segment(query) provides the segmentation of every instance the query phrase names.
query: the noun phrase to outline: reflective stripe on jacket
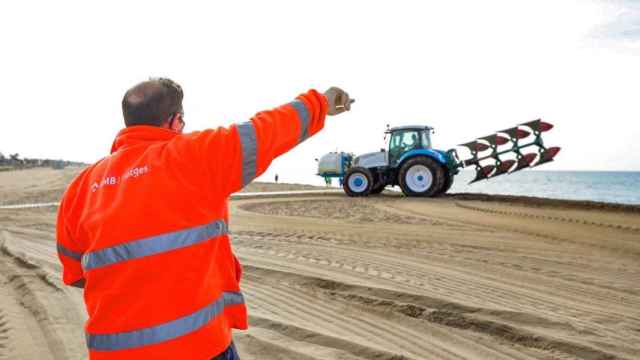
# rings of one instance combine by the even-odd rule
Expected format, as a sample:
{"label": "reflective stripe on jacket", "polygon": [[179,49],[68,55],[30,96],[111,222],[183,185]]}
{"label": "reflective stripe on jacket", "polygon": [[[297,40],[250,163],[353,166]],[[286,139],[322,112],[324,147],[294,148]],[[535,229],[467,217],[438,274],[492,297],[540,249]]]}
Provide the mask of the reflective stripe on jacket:
{"label": "reflective stripe on jacket", "polygon": [[326,97],[312,90],[290,103],[255,115],[251,121],[229,127],[182,134],[151,126],[132,126],[119,132],[110,155],[84,170],[70,185],[64,195],[58,212],[57,235],[58,255],[63,266],[63,282],[68,285],[83,286],[88,320],[85,327],[90,359],[209,359],[225,350],[231,342],[231,328],[247,329],[246,307],[239,286],[241,267],[232,251],[228,236],[227,198],[265,171],[271,161],[322,129],[327,109]]}

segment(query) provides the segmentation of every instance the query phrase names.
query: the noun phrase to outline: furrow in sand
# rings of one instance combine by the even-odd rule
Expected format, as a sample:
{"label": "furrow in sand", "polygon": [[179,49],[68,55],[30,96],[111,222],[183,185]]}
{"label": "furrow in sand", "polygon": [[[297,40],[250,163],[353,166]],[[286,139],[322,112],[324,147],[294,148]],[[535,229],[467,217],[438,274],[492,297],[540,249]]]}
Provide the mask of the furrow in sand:
{"label": "furrow in sand", "polygon": [[[350,343],[354,341],[358,343],[360,347],[364,346],[371,349],[385,349],[395,353],[410,354],[410,358],[417,358],[432,357],[442,359],[461,359],[465,357],[450,350],[450,344],[455,342],[460,343],[458,337],[451,333],[441,334],[442,338],[448,338],[449,344],[436,341],[437,339],[427,334],[415,332],[406,327],[397,326],[381,317],[374,316],[375,322],[365,320],[373,315],[369,313],[365,316],[351,307],[340,303],[324,301],[318,305],[315,304],[320,300],[316,297],[305,296],[300,294],[301,289],[293,289],[288,292],[283,292],[276,286],[271,285],[265,289],[258,290],[250,285],[249,296],[253,295],[260,303],[260,307],[267,305],[272,312],[278,312],[277,318],[282,322],[289,325],[296,324],[318,334],[330,334]],[[486,353],[491,354],[491,358],[500,359],[499,352],[483,350],[474,342],[475,353]],[[509,356],[504,359],[514,359],[520,357],[514,356]],[[298,303],[306,304],[303,308],[297,307]],[[277,294],[275,301],[271,298]],[[289,302],[285,299],[294,299]],[[354,339],[348,341],[344,339]]]}
{"label": "furrow in sand", "polygon": [[306,355],[299,357],[293,359],[308,359],[329,360],[333,359],[348,360],[410,360],[408,357],[373,348],[357,343],[346,340],[344,338],[316,332],[301,327],[267,318],[258,316],[250,316],[250,323],[253,328],[250,332],[261,334],[267,333],[268,338],[273,338],[276,333],[277,345],[270,341],[271,345],[281,349],[285,353],[294,349],[298,349]]}
{"label": "furrow in sand", "polygon": [[[33,287],[43,288],[37,274],[32,272],[33,268],[25,268],[8,255],[3,247],[0,254],[0,280],[3,284],[0,296],[2,306],[8,307],[14,316],[10,317],[3,314],[2,319],[3,327],[0,336],[0,347],[7,351],[7,355],[14,357],[33,356],[48,359],[64,359],[66,354],[63,342],[52,328],[47,325],[48,315],[46,306],[38,300],[36,292],[33,291]],[[40,349],[32,348],[39,345]]]}
{"label": "furrow in sand", "polygon": [[[238,350],[241,355],[243,360],[259,360],[267,358],[272,358],[282,360],[369,360],[334,348],[317,345],[303,339],[299,341],[293,338],[269,329],[252,326],[248,331],[238,332],[234,333],[234,341]],[[255,322],[254,318],[250,318],[250,322]]]}
{"label": "furrow in sand", "polygon": [[[604,242],[599,239],[587,239],[592,237],[590,236],[582,238],[574,235],[569,237],[565,236],[559,236],[548,230],[541,232],[539,225],[532,231],[531,224],[544,220],[541,218],[522,218],[515,221],[504,221],[506,219],[487,216],[481,218],[465,215],[459,211],[453,211],[450,204],[444,205],[441,212],[431,206],[434,204],[424,203],[417,203],[414,201],[405,201],[385,204],[389,207],[413,216],[420,214],[424,215],[424,210],[434,214],[435,219],[450,220],[454,217],[464,217],[469,219],[468,224],[475,226],[481,226],[501,231],[508,231],[516,234],[520,234],[537,237],[541,239],[551,240],[558,244],[571,244],[577,247],[596,249],[618,256],[632,257],[636,259],[640,252],[636,246],[628,247],[622,251],[619,247],[620,243],[611,244],[607,241]],[[574,225],[567,223],[574,231],[582,231],[582,227],[587,225],[583,222]],[[636,235],[630,233],[618,232],[619,235],[634,235],[630,238],[632,244],[638,244],[634,240]],[[472,210],[466,210],[454,205],[455,207],[471,214],[479,212]],[[553,229],[562,229],[563,224],[557,224]],[[618,229],[611,229],[612,232]],[[589,231],[584,234],[591,234]],[[413,209],[408,207],[413,205]]]}
{"label": "furrow in sand", "polygon": [[[391,261],[388,255],[375,250],[351,250],[354,256],[362,261],[378,259],[378,264],[394,265],[398,268],[403,269],[409,268],[416,269],[425,269],[429,272],[447,270],[450,275],[450,283],[458,281],[458,285],[463,286],[468,289],[470,284],[461,283],[462,279],[472,278],[482,281],[485,288],[490,288],[494,291],[499,290],[501,284],[510,286],[510,291],[521,291],[518,296],[527,297],[531,300],[537,299],[536,294],[545,296],[539,300],[548,303],[569,298],[582,299],[587,295],[591,295],[589,303],[575,303],[574,306],[586,306],[587,309],[594,310],[593,300],[600,300],[603,309],[608,304],[608,310],[612,310],[611,306],[621,311],[620,315],[629,315],[623,312],[634,306],[640,306],[640,298],[625,294],[628,299],[637,299],[633,301],[626,300],[619,295],[601,292],[597,289],[575,286],[567,281],[563,280],[544,278],[545,288],[538,287],[539,280],[527,273],[516,272],[522,279],[516,283],[507,277],[497,277],[490,274],[500,273],[498,268],[490,265],[483,266],[486,271],[480,273],[470,270],[468,266],[460,264],[451,265],[451,260],[441,262],[438,258],[428,259],[414,259],[411,255],[405,254],[395,257]],[[545,290],[549,289],[548,285],[554,286],[559,292],[567,293],[563,295],[545,294]],[[481,285],[477,281],[473,284]],[[495,271],[491,271],[492,266]]]}
{"label": "furrow in sand", "polygon": [[[422,259],[418,261],[412,260],[410,255],[402,254],[392,257],[388,253],[382,254],[374,250],[351,249],[344,247],[339,247],[342,262],[352,263],[355,268],[369,268],[373,266],[377,267],[376,272],[394,273],[403,274],[402,278],[413,277],[413,282],[404,281],[410,286],[420,283],[426,278],[431,278],[434,273],[443,281],[431,280],[429,285],[454,292],[474,290],[487,295],[482,297],[484,301],[490,300],[498,304],[514,291],[521,292],[518,300],[527,299],[532,302],[533,306],[543,306],[555,303],[559,300],[570,299],[583,299],[588,293],[593,295],[596,291],[573,286],[565,280],[544,279],[548,282],[560,282],[557,286],[560,293],[569,293],[556,295],[554,300],[550,294],[543,298],[528,295],[543,294],[549,287],[543,289],[533,286],[539,281],[528,273],[518,272],[519,276],[527,277],[527,279],[514,283],[504,277],[499,279],[487,276],[481,279],[487,284],[483,286],[475,282],[471,285],[467,279],[471,277],[476,278],[482,276],[475,272],[464,271],[465,266],[458,266],[452,267],[450,262],[442,262],[438,259]],[[596,298],[604,304],[612,304],[622,312],[620,315],[627,316],[629,307],[640,305],[640,301],[629,301],[619,295],[612,294]],[[308,253],[301,252],[294,255],[295,258],[326,258],[325,262],[330,261],[334,262],[340,261],[333,252],[322,256],[321,252],[326,252],[325,248],[309,245],[292,245],[298,249],[306,249],[313,251]],[[576,304],[571,308],[586,306],[592,312],[606,307],[610,312],[611,306],[596,306],[592,302],[588,304]],[[510,285],[509,294],[501,292],[500,288],[506,285]],[[272,248],[274,252],[286,253],[286,250]],[[442,274],[442,269],[447,269],[451,275]],[[514,305],[505,303],[503,305],[509,307]],[[422,286],[412,286],[416,288],[425,288]],[[499,269],[488,273],[496,273]],[[381,259],[381,261],[372,261],[376,259]],[[619,305],[627,305],[625,308]],[[626,296],[631,299],[631,295]]]}
{"label": "furrow in sand", "polygon": [[[631,307],[640,305],[640,299],[632,294],[626,292],[615,294],[615,290],[598,288],[585,283],[586,286],[578,286],[567,280],[550,278],[544,275],[536,275],[523,271],[516,271],[509,269],[511,274],[516,274],[521,277],[526,278],[516,284],[512,283],[511,285],[516,285],[520,288],[525,287],[530,287],[541,282],[538,276],[544,276],[545,283],[550,281],[557,284],[557,288],[562,292],[571,291],[568,295],[583,299],[585,295],[594,295],[599,300],[608,304],[615,304],[614,306],[626,305]],[[444,260],[434,257],[429,254],[425,254],[425,258],[413,264],[423,267],[428,263],[438,262],[437,271],[442,267],[449,268],[449,270],[458,273],[471,274],[476,277],[478,272],[463,271],[469,267],[467,263],[459,263],[463,260],[448,259]],[[338,249],[342,252],[352,252],[357,255],[367,254],[375,254],[379,257],[381,256],[378,250],[369,250],[355,249],[347,247],[340,247],[336,246],[333,250]],[[293,244],[297,248],[306,246],[315,251],[324,251],[330,257],[333,253],[328,252],[326,248],[320,246]],[[496,270],[492,271],[485,271],[482,273],[504,273],[499,265],[490,265],[483,263],[482,265],[485,270],[492,267]],[[503,277],[498,279],[490,276],[485,276],[486,279],[493,283],[498,282],[501,284],[507,280]],[[403,258],[412,259],[415,254],[398,254],[397,258]],[[548,290],[548,287],[541,289],[537,287],[532,287],[533,292],[539,293],[544,290]],[[408,268],[406,263],[397,267],[406,272]],[[371,259],[366,256],[359,256],[364,261],[372,263]],[[450,266],[452,261],[458,262],[455,267]],[[390,261],[385,261],[384,265],[391,266]],[[390,258],[387,251],[383,256]],[[433,274],[433,270],[423,274]],[[622,311],[627,309],[621,306]],[[463,286],[468,286],[468,284],[460,284]],[[634,298],[638,300],[630,301]]]}
{"label": "furrow in sand", "polygon": [[635,233],[640,233],[640,227],[629,225],[609,223],[605,222],[588,220],[589,219],[560,216],[554,216],[539,214],[535,214],[519,210],[515,210],[511,209],[505,210],[462,203],[456,200],[455,205],[464,209],[482,212],[492,214],[496,214],[512,216],[528,219],[534,219],[559,222],[580,224],[584,225],[617,230],[619,231]]}
{"label": "furrow in sand", "polygon": [[[542,333],[536,333],[501,323],[473,316],[492,311],[487,309],[470,308],[464,305],[452,303],[415,294],[400,293],[396,291],[352,285],[325,279],[308,277],[296,274],[261,268],[247,268],[248,273],[259,274],[263,284],[268,281],[283,281],[292,287],[313,289],[332,298],[353,303],[357,306],[372,308],[384,312],[390,312],[404,315],[412,319],[417,319],[453,328],[489,335],[528,348],[540,350],[553,350],[580,358],[593,359],[610,359],[623,358],[613,354],[582,344],[548,336]],[[420,338],[421,334],[404,326],[399,332]],[[289,293],[284,296],[295,296]]]}
{"label": "furrow in sand", "polygon": [[[11,328],[8,323],[8,319],[6,314],[4,310],[0,307],[0,357],[4,357],[7,351],[9,344],[9,337]],[[6,299],[1,303],[6,305]],[[0,294],[0,299],[2,298],[4,294]],[[2,279],[3,285],[6,279]]]}
{"label": "furrow in sand", "polygon": [[[253,298],[259,301],[259,305],[269,307],[272,313],[277,313],[287,323],[314,329],[315,332],[339,334],[341,338],[355,338],[361,343],[368,347],[380,349],[387,348],[391,351],[399,349],[403,352],[399,354],[410,355],[411,351],[402,348],[402,344],[398,344],[393,340],[399,340],[376,328],[372,328],[366,325],[343,316],[331,306],[319,306],[314,303],[318,300],[306,298],[294,292],[283,294],[277,287],[273,286],[263,289],[253,284],[245,284],[249,302]],[[305,306],[300,306],[301,302]],[[372,342],[374,338],[376,343]]]}
{"label": "furrow in sand", "polygon": [[[290,312],[286,322],[290,324],[298,324],[308,328],[313,328],[316,332],[335,335],[340,334],[340,338],[349,339],[365,344],[369,347],[389,351],[411,357],[422,358],[425,354],[444,359],[459,359],[463,357],[450,350],[448,346],[425,339],[424,333],[417,333],[406,327],[402,327],[381,317],[374,316],[374,321],[368,320],[373,315],[367,312],[367,316],[347,304],[333,301],[323,301],[317,297],[305,294],[299,289],[286,289],[271,283],[262,290],[252,286],[252,291],[256,291],[262,295],[264,300],[280,312]],[[448,338],[455,338],[455,334],[447,333]],[[278,299],[274,302],[271,298],[276,294]],[[326,328],[328,323],[333,329]],[[302,316],[307,321],[301,322]],[[301,308],[299,304],[305,304]]]}
{"label": "furrow in sand", "polygon": [[18,242],[20,243],[19,250],[13,249],[13,253],[18,257],[25,258],[28,256],[29,260],[56,273],[60,273],[62,269],[59,261],[56,256],[55,239],[41,239],[41,233],[38,238],[34,238],[35,235],[25,236],[24,234],[16,235],[15,228],[7,232],[12,239],[13,243]]}
{"label": "furrow in sand", "polygon": [[[334,297],[329,298],[321,296],[317,289],[312,289],[311,295],[305,295],[304,290],[308,291],[310,287],[287,287],[283,289],[272,280],[266,277],[258,279],[261,286],[265,286],[264,293],[267,297],[274,294],[274,289],[278,288],[277,293],[282,293],[282,299],[296,299],[294,305],[299,303],[298,299],[303,299],[306,306],[310,303],[319,305],[313,307],[312,318],[316,321],[318,314],[323,314],[333,307],[335,312],[328,318],[321,319],[334,325],[335,319],[340,319],[337,330],[328,329],[325,324],[317,330],[335,335],[345,330],[345,324],[353,323],[357,325],[348,329],[347,333],[341,336],[351,337],[355,333],[362,339],[368,339],[375,334],[375,342],[372,346],[378,347],[388,342],[391,337],[398,339],[407,339],[410,343],[411,348],[401,342],[394,345],[402,349],[415,349],[413,353],[422,358],[422,356],[441,358],[462,358],[527,359],[545,357],[540,355],[532,356],[522,349],[512,349],[511,347],[499,346],[490,338],[484,339],[473,334],[464,333],[433,325],[423,321],[414,321],[410,317],[390,316],[388,311],[376,312],[373,321],[367,319],[373,315],[370,308],[364,309],[359,304],[347,301]],[[287,322],[299,323],[300,319],[295,316]],[[346,312],[351,315],[345,322],[342,314]],[[248,273],[252,274],[254,268],[250,267]],[[282,306],[279,311],[283,311],[288,306]],[[384,349],[389,349],[389,345],[385,345]],[[381,333],[380,328],[387,330]],[[252,285],[256,282],[250,279]],[[304,311],[310,311],[305,306]],[[309,323],[304,324],[308,327]]]}
{"label": "furrow in sand", "polygon": [[[507,313],[507,318],[512,320],[516,320],[523,317],[518,316],[514,316],[512,313]],[[497,317],[500,318],[500,313],[494,311],[489,314],[493,317],[499,316]],[[561,322],[557,324],[562,326],[560,327],[566,327],[568,326]],[[525,316],[524,319],[527,319],[530,323],[530,316]],[[548,325],[551,322],[547,321],[546,321],[541,323],[546,324]],[[570,328],[569,326],[570,330],[574,330],[571,326]],[[338,274],[335,275],[339,276]]]}
{"label": "furrow in sand", "polygon": [[[582,320],[585,313],[581,313],[581,315],[572,315],[576,313],[574,312],[566,316],[566,320],[557,323],[563,325],[572,329],[572,338],[576,338],[580,339],[584,338],[584,334],[592,333],[607,334],[608,338],[616,340],[632,348],[636,342],[636,338],[635,334],[625,333],[620,333],[618,329],[614,328],[612,329],[610,325],[606,324],[601,325],[588,320],[590,318],[594,316],[600,316],[597,311],[593,311],[586,316],[587,320]],[[510,303],[506,303],[502,306],[507,309],[529,311],[532,314],[546,315],[551,319],[557,318],[558,309],[553,308],[557,305],[551,304],[549,306],[550,310],[544,311],[539,307],[530,308],[529,310],[525,307],[516,308]],[[502,296],[496,296],[489,290],[483,293],[482,297],[488,300],[492,306],[498,305],[502,303]],[[416,286],[402,286],[406,290],[424,292],[424,288]],[[518,318],[510,315],[508,316],[512,321]],[[453,291],[466,291],[462,288],[458,290]],[[381,281],[376,281],[378,285],[381,285]],[[498,316],[494,312],[491,317]],[[510,293],[505,293],[505,299]],[[626,319],[627,323],[632,320]],[[604,342],[603,346],[608,346]],[[407,268],[405,266],[398,268]],[[369,256],[367,259],[371,260]],[[398,288],[398,286],[393,287]]]}
{"label": "furrow in sand", "polygon": [[638,237],[637,228],[622,225],[604,224],[584,219],[569,219],[562,221],[556,217],[547,217],[543,215],[532,215],[525,213],[515,213],[498,211],[499,215],[505,215],[512,219],[505,219],[504,216],[496,218],[484,217],[487,227],[512,231],[516,233],[529,234],[543,238],[553,239],[562,244],[571,244],[576,249],[580,248],[584,251],[588,250],[591,254],[595,249],[602,255],[626,260],[637,261],[640,251],[637,241]]}
{"label": "furrow in sand", "polygon": [[[522,301],[526,300],[532,307],[532,311],[554,317],[560,313],[560,306],[564,307],[567,318],[587,330],[592,330],[604,333],[630,345],[634,344],[638,338],[632,334],[620,335],[617,329],[613,329],[609,326],[602,326],[589,322],[583,322],[575,316],[578,310],[582,315],[587,314],[591,316],[608,316],[612,318],[624,319],[631,324],[640,325],[639,321],[633,310],[638,302],[624,302],[621,297],[615,296],[597,301],[584,301],[591,292],[587,289],[575,292],[573,287],[562,284],[555,287],[554,294],[549,294],[549,288],[540,288],[534,285],[540,283],[534,278],[516,282],[505,279],[494,279],[490,277],[477,275],[491,273],[487,271],[472,273],[465,271],[465,267],[452,267],[452,263],[440,263],[433,266],[424,262],[414,262],[407,257],[402,259],[400,267],[411,266],[430,268],[441,273],[443,269],[448,269],[451,275],[447,277],[452,284],[458,283],[456,291],[463,293],[473,291],[477,293],[481,293],[483,298],[495,304],[500,304],[512,309],[517,309],[516,305],[511,302],[506,302],[502,299],[514,299],[513,294],[517,294],[518,303],[522,308]],[[385,259],[389,256],[368,254],[367,259]],[[550,282],[547,278],[546,283]]]}
{"label": "furrow in sand", "polygon": [[[15,254],[8,245],[8,240],[12,240],[7,232],[0,232],[0,272],[6,280],[3,287],[17,302],[23,310],[20,321],[33,324],[28,334],[40,339],[37,349],[37,355],[33,358],[54,359],[81,359],[86,358],[86,353],[81,318],[78,314],[78,310],[68,296],[64,289],[60,288],[43,269],[30,260]],[[29,344],[17,342],[15,352],[33,352]]]}

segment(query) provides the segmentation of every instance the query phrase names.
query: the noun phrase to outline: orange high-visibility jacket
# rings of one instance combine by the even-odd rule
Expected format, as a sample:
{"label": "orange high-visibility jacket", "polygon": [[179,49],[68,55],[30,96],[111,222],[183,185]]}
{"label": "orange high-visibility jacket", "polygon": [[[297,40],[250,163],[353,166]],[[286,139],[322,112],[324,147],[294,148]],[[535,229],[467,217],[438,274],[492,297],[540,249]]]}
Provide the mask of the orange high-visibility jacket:
{"label": "orange high-visibility jacket", "polygon": [[114,143],[111,154],[83,171],[70,185],[64,195],[58,212],[57,233],[58,256],[63,265],[63,282],[68,285],[83,286],[88,319],[85,328],[90,359],[208,359],[222,352],[231,344],[231,328],[247,329],[246,307],[239,286],[241,267],[231,249],[228,234],[227,198],[265,171],[273,159],[289,150],[323,128],[327,109],[327,99],[313,89],[289,104],[256,114],[251,121],[229,127],[182,134],[154,126],[134,126],[121,130]]}

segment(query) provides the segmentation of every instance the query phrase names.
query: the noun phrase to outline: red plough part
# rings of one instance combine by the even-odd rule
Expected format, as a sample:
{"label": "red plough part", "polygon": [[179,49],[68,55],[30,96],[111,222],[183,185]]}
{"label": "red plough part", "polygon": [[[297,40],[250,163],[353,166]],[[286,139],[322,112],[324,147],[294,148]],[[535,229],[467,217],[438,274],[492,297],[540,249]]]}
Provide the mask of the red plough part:
{"label": "red plough part", "polygon": [[518,159],[518,163],[511,173],[519,171],[530,166],[535,160],[538,154],[534,153],[530,153],[525,155]]}
{"label": "red plough part", "polygon": [[517,127],[513,127],[515,128],[511,128],[500,131],[498,131],[506,134],[509,135],[512,140],[517,139],[522,139],[528,137],[531,133],[528,131],[520,129]]}
{"label": "red plough part", "polygon": [[508,173],[509,171],[513,166],[516,162],[516,160],[508,159],[510,160],[505,160],[503,161],[497,166],[496,171],[493,175],[493,177],[494,177]]}
{"label": "red plough part", "polygon": [[[460,161],[456,166],[461,167],[474,166],[476,170],[476,176],[470,183],[516,172],[531,167],[535,167],[553,161],[559,152],[561,147],[545,147],[541,134],[550,130],[555,126],[538,119],[517,126],[500,131],[494,134],[482,137],[470,142],[459,145],[468,149],[471,154],[471,158]],[[536,147],[538,151],[525,154],[521,151],[528,147]],[[533,134],[534,138],[531,142],[523,144],[522,141]],[[508,155],[513,155],[516,159],[502,159]],[[491,151],[482,156],[478,154],[489,150]],[[506,137],[500,134],[508,135]]]}
{"label": "red plough part", "polygon": [[559,147],[552,147],[543,151],[540,155],[540,159],[536,164],[535,166],[537,166],[553,161],[555,157],[559,152],[562,149]]}
{"label": "red plough part", "polygon": [[483,167],[482,167],[478,170],[475,178],[469,183],[473,183],[478,181],[481,180],[489,178],[489,177],[491,173],[495,168],[495,166],[493,165],[487,165]]}
{"label": "red plough part", "polygon": [[509,142],[509,138],[504,137],[497,134],[493,134],[493,135],[486,136],[478,139],[483,140],[484,140],[490,144],[490,146],[492,146],[497,145],[497,146],[506,144]]}
{"label": "red plough part", "polygon": [[490,146],[486,144],[477,141],[473,141],[463,144],[458,145],[461,146],[466,147],[473,153],[475,153],[484,151],[490,148]]}

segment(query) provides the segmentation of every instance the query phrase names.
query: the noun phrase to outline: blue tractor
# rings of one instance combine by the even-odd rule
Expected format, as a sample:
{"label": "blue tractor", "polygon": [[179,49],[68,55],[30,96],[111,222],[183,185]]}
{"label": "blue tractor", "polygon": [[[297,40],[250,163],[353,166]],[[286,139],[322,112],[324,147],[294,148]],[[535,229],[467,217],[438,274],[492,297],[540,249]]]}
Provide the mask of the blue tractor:
{"label": "blue tractor", "polygon": [[[471,158],[461,162],[455,149],[445,151],[432,148],[431,139],[433,128],[423,125],[416,125],[387,128],[384,139],[389,138],[388,149],[382,149],[378,152],[368,153],[355,157],[351,154],[342,152],[328,153],[319,159],[318,174],[328,180],[333,177],[339,178],[345,192],[350,196],[366,196],[380,193],[388,186],[399,186],[406,196],[434,197],[445,193],[451,188],[455,177],[463,167],[472,166],[476,167],[476,176],[471,183],[553,161],[560,148],[546,148],[543,143],[541,133],[550,130],[553,126],[540,120],[534,120],[461,145],[471,153]],[[531,128],[536,138],[528,144],[521,144],[520,140],[529,136],[532,132],[518,128],[524,126]],[[522,154],[521,149],[535,145],[538,149],[538,153]],[[492,164],[482,164],[488,161]],[[537,157],[538,161],[533,165]]]}

